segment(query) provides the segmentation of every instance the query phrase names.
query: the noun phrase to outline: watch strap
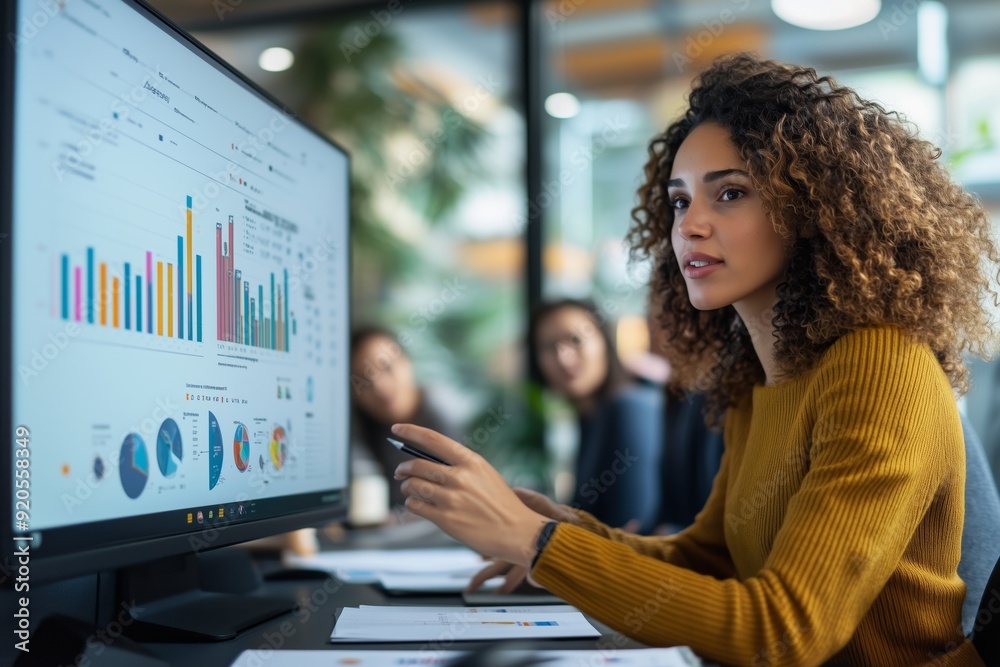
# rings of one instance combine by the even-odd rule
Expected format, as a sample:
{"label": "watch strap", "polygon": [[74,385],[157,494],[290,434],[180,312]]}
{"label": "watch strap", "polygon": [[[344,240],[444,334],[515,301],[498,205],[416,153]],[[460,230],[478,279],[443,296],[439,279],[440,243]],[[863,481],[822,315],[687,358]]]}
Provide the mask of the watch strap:
{"label": "watch strap", "polygon": [[536,541],[536,553],[531,562],[531,568],[533,568],[549,541],[555,529],[558,525],[558,521],[550,521],[543,526]]}

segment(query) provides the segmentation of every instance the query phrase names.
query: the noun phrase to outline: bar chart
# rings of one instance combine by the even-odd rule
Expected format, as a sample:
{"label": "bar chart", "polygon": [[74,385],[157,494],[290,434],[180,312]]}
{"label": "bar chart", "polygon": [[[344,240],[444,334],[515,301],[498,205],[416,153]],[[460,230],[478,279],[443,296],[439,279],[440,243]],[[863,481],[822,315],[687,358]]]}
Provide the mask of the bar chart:
{"label": "bar chart", "polygon": [[94,247],[88,245],[83,263],[73,265],[69,253],[63,253],[59,259],[60,282],[58,311],[63,319],[104,327],[198,342],[202,342],[202,256],[193,252],[193,226],[192,199],[189,195],[186,199],[186,233],[176,236],[176,261],[164,261],[173,255],[157,252],[154,262],[154,250],[147,250],[139,261],[114,262],[99,257]]}
{"label": "bar chart", "polygon": [[268,298],[265,302],[265,284],[257,284],[255,291],[249,280],[244,280],[242,271],[235,266],[234,219],[230,214],[225,230],[222,223],[216,224],[216,276],[217,340],[285,352],[290,351],[290,331],[294,331],[294,320],[289,319],[288,288],[288,269],[283,268],[280,279],[273,271],[269,275]]}

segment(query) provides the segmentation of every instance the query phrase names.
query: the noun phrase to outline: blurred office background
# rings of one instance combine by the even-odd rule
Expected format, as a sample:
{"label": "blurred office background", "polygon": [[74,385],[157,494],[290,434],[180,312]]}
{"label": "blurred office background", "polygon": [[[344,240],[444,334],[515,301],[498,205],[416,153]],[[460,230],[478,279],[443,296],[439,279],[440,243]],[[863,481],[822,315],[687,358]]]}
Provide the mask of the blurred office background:
{"label": "blurred office background", "polygon": [[[717,55],[745,50],[818,68],[906,115],[940,148],[954,175],[1000,219],[1000,4],[993,0],[860,0],[839,2],[786,0],[554,0],[537,2],[397,0],[152,0],[153,5],[267,90],[352,151],[354,162],[354,323],[381,323],[399,332],[423,382],[442,391],[474,442],[516,482],[570,493],[574,419],[566,406],[536,390],[526,377],[525,334],[530,306],[542,299],[590,296],[614,324],[618,348],[626,363],[642,368],[649,343],[645,323],[645,266],[630,266],[623,242],[649,139],[677,116],[692,78]],[[1000,475],[1000,415],[993,390],[997,365],[977,364],[974,388],[965,404],[988,449],[995,475]],[[490,408],[511,416],[494,432],[481,428]]]}

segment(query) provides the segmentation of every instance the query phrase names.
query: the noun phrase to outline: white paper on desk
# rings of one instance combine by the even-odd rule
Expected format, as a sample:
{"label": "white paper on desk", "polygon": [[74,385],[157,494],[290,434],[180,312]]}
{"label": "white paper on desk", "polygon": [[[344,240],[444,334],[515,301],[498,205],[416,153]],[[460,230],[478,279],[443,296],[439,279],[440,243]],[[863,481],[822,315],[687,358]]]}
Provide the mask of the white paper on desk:
{"label": "white paper on desk", "polygon": [[324,570],[332,573],[343,581],[350,583],[376,583],[380,574],[466,574],[469,578],[489,564],[476,552],[463,547],[447,547],[441,548],[397,549],[384,550],[376,549],[329,551],[306,557],[288,556],[285,561],[289,566]]}
{"label": "white paper on desk", "polygon": [[[422,593],[461,593],[468,587],[473,575],[465,573],[441,574],[402,574],[382,573],[377,576],[377,582],[389,592]],[[484,590],[492,590],[504,583],[504,577],[495,577],[488,580],[481,585]]]}
{"label": "white paper on desk", "polygon": [[379,605],[360,605],[360,609],[369,612],[373,610],[382,610],[392,613],[396,612],[409,613],[523,613],[569,613],[580,611],[571,605],[562,604],[558,605],[511,606],[481,607],[398,605],[389,606]]}
{"label": "white paper on desk", "polygon": [[[413,651],[388,650],[384,651],[360,650],[267,650],[266,659],[255,650],[246,651],[239,655],[230,667],[331,667],[337,665],[354,665],[358,667],[397,667],[408,663],[416,657]],[[544,663],[544,667],[574,667],[613,664],[617,667],[695,667],[703,663],[686,647],[662,649],[624,649],[612,652],[592,650],[547,650],[529,653],[542,657],[551,658],[551,662]],[[425,667],[444,667],[465,653],[459,651],[427,651],[419,656],[419,664]],[[527,652],[522,651],[510,651],[510,656]]]}
{"label": "white paper on desk", "polygon": [[388,607],[375,611],[352,608],[343,608],[330,637],[330,642],[395,642],[440,640],[461,641],[587,637],[599,637],[600,633],[579,612],[538,614],[534,613],[436,613],[390,612]]}

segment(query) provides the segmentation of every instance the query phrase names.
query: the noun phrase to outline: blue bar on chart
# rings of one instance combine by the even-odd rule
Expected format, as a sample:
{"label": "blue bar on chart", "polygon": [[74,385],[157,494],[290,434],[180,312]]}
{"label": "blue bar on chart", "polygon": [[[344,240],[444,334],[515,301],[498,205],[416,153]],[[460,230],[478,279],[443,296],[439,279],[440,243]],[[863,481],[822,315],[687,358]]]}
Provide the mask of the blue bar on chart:
{"label": "blue bar on chart", "polygon": [[125,306],[124,311],[125,329],[131,329],[130,308],[131,301],[130,300],[130,264],[126,262],[124,265],[124,298]]}
{"label": "blue bar on chart", "polygon": [[184,256],[184,237],[178,234],[177,239],[177,293],[178,297],[177,302],[178,338],[184,338],[184,301],[183,296]]}
{"label": "blue bar on chart", "polygon": [[63,254],[61,258],[61,315],[63,319],[69,320],[69,259],[68,255]]}

